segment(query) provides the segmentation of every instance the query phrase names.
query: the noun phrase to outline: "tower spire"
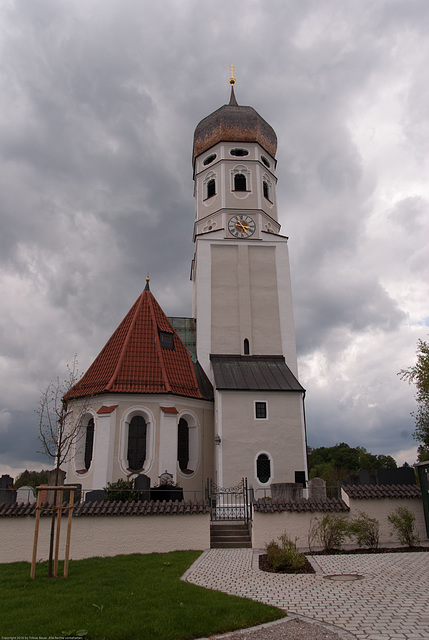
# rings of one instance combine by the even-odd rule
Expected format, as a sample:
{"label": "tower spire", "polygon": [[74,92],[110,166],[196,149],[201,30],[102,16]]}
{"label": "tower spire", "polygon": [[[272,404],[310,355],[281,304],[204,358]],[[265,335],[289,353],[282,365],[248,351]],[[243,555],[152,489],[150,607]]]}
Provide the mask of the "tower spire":
{"label": "tower spire", "polygon": [[229,67],[231,74],[229,81],[231,86],[231,93],[230,100],[228,106],[233,106],[237,107],[239,106],[236,99],[234,91],[234,85],[236,81],[235,76],[234,78],[234,73],[236,69],[233,64],[230,64]]}
{"label": "tower spire", "polygon": [[234,85],[236,80],[235,81],[234,72],[235,71],[237,70],[235,66],[231,63],[228,67],[231,73],[230,79],[229,81],[231,85]]}

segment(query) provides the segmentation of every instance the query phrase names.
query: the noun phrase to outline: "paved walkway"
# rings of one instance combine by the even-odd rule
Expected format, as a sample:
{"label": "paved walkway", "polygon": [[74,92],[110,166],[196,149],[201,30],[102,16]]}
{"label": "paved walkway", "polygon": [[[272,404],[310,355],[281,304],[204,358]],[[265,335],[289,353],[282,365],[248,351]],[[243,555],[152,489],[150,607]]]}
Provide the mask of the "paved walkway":
{"label": "paved walkway", "polygon": [[326,556],[314,556],[312,561],[317,573],[296,575],[275,574],[259,571],[258,564],[259,552],[251,549],[212,549],[204,552],[183,577],[188,581],[198,585],[274,605],[291,613],[334,626],[332,629],[345,630],[360,640],[429,640],[429,553],[405,553]]}

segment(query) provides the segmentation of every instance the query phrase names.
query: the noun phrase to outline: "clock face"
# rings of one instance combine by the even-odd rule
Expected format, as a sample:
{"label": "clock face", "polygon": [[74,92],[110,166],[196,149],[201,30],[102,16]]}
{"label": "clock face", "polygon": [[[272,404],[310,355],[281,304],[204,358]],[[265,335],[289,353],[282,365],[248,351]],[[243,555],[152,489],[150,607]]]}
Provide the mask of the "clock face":
{"label": "clock face", "polygon": [[231,217],[228,224],[228,229],[230,233],[234,236],[238,238],[247,238],[251,236],[255,232],[256,226],[254,220],[248,215],[241,214]]}

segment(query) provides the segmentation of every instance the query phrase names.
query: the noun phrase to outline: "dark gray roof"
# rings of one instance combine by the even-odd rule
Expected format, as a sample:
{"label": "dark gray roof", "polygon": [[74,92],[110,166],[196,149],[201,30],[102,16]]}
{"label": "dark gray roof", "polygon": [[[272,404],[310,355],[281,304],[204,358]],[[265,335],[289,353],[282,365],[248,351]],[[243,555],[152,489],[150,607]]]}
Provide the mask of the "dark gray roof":
{"label": "dark gray roof", "polygon": [[421,489],[416,485],[382,485],[369,484],[365,485],[343,485],[342,488],[351,499],[368,499],[397,498],[421,498]]}
{"label": "dark gray roof", "polygon": [[286,511],[311,512],[346,512],[351,511],[344,501],[335,498],[322,501],[311,500],[289,501],[279,501],[275,500],[259,499],[253,503],[254,509],[255,511],[265,513],[277,513]]}
{"label": "dark gray roof", "polygon": [[193,363],[198,386],[202,395],[204,399],[212,401],[214,398],[214,394],[213,387],[210,381],[204,371],[199,361]]}
{"label": "dark gray roof", "polygon": [[[116,501],[114,502],[98,502],[76,503],[73,509],[73,517],[86,516],[133,516],[156,515],[186,515],[204,513],[209,513],[210,509],[208,501],[146,501],[128,502]],[[0,504],[0,517],[35,516],[36,507],[36,503],[22,503],[4,504]],[[47,517],[51,512],[42,510],[41,515]],[[47,503],[42,506],[47,509],[49,506]],[[63,515],[67,515],[67,511],[63,510]]]}
{"label": "dark gray roof", "polygon": [[255,109],[249,106],[239,106],[236,101],[233,89],[232,88],[230,103],[221,107],[203,119],[196,127],[194,134],[193,156],[194,158],[216,144],[221,141],[252,142],[257,141],[273,157],[275,157],[277,146],[277,137],[272,127],[259,115]]}
{"label": "dark gray roof", "polygon": [[286,364],[283,356],[250,356],[216,355],[212,354],[210,357],[213,368],[216,388],[222,390],[255,390],[278,391],[296,391],[301,393],[305,391]]}

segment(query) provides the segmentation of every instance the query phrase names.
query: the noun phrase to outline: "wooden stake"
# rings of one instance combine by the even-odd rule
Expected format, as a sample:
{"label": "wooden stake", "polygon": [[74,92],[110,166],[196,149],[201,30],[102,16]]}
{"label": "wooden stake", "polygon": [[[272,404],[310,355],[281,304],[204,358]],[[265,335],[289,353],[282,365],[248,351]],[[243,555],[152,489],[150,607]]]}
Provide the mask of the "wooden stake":
{"label": "wooden stake", "polygon": [[68,577],[68,568],[69,562],[70,544],[71,534],[72,520],[74,501],[74,490],[70,490],[70,496],[68,510],[68,516],[67,533],[65,553],[64,566],[64,574],[63,572],[64,577]]}
{"label": "wooden stake", "polygon": [[41,509],[41,501],[42,495],[41,491],[38,491],[37,496],[36,506],[35,527],[33,547],[32,562],[31,567],[30,578],[33,579],[35,578],[35,569],[37,557],[37,553],[38,539],[40,519]]}
{"label": "wooden stake", "polygon": [[54,565],[54,569],[53,574],[56,578],[58,574],[58,564],[59,552],[60,534],[61,524],[62,510],[62,506],[63,490],[61,489],[58,494],[58,498],[56,508],[57,515],[56,532],[55,546]]}
{"label": "wooden stake", "polygon": [[46,486],[41,486],[36,488],[37,495],[35,519],[35,528],[32,559],[30,575],[31,580],[35,578],[35,570],[37,559],[37,550],[41,511],[44,510],[57,513],[57,520],[55,546],[54,567],[54,577],[57,577],[58,571],[58,563],[61,525],[63,490],[70,490],[70,495],[68,510],[67,538],[66,543],[64,567],[64,577],[67,577],[68,572],[70,545],[72,517],[74,504],[74,494],[78,487],[74,486],[50,486],[48,490],[59,491],[57,504],[50,508],[43,509],[42,504],[42,491],[46,489]]}

